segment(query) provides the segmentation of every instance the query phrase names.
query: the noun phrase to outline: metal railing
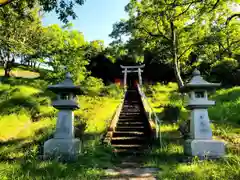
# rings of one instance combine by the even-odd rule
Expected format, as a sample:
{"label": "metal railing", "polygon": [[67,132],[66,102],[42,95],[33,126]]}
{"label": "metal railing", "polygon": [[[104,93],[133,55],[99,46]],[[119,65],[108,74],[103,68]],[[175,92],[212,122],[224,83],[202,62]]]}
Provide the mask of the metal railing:
{"label": "metal railing", "polygon": [[161,129],[161,122],[160,120],[154,111],[147,98],[145,94],[141,88],[139,84],[137,84],[137,88],[141,97],[143,103],[145,110],[148,114],[148,120],[154,120],[155,124],[156,128],[155,126],[156,132],[156,138],[159,139],[160,145],[162,148],[162,137],[160,127]]}

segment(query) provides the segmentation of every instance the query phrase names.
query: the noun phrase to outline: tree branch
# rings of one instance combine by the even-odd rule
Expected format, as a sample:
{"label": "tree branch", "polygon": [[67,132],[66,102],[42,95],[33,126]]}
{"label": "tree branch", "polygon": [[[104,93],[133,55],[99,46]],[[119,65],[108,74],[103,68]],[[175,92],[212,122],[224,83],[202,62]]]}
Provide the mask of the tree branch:
{"label": "tree branch", "polygon": [[228,25],[231,20],[236,17],[239,17],[240,19],[240,13],[236,13],[236,14],[231,15],[233,16],[228,17],[226,23],[224,24]]}
{"label": "tree branch", "polygon": [[189,10],[193,3],[194,2],[190,3],[186,9],[176,16],[174,18],[180,17],[180,16],[184,14]]}
{"label": "tree branch", "polygon": [[193,44],[191,44],[188,48],[183,51],[184,52],[179,55],[181,56],[178,56],[178,60],[180,60],[185,53],[192,48]]}
{"label": "tree branch", "polygon": [[[135,27],[137,26],[133,27],[133,28],[145,31],[147,34],[153,37],[162,37],[169,41],[171,40],[166,36],[163,34],[164,33],[159,30],[161,29],[158,29],[158,33],[160,34],[155,34],[151,32],[150,32],[144,27],[140,28],[142,27]],[[156,22],[154,17],[151,16],[152,19]]]}
{"label": "tree branch", "polygon": [[157,19],[153,17],[154,20],[156,24],[157,28],[159,34],[167,40],[170,41],[170,39],[166,36],[164,35],[162,31],[161,31],[159,27],[159,22],[156,20]]}
{"label": "tree branch", "polygon": [[176,6],[184,6],[195,3],[200,3],[204,0],[196,0],[194,1],[188,2],[175,4],[175,2],[169,3],[168,3],[165,1],[164,5],[173,6],[173,5]]}
{"label": "tree branch", "polygon": [[239,42],[240,42],[240,40],[235,40],[237,41],[232,41],[230,44],[230,46]]}
{"label": "tree branch", "polygon": [[143,30],[151,36],[154,37],[162,37],[169,41],[171,40],[167,37],[161,32],[158,33],[160,34],[153,34],[153,33],[148,31],[147,29],[143,27],[144,28],[139,28]]}
{"label": "tree branch", "polygon": [[212,9],[208,11],[210,12],[217,8],[218,4],[219,4],[220,0],[216,0],[216,1],[212,8],[210,8]]}

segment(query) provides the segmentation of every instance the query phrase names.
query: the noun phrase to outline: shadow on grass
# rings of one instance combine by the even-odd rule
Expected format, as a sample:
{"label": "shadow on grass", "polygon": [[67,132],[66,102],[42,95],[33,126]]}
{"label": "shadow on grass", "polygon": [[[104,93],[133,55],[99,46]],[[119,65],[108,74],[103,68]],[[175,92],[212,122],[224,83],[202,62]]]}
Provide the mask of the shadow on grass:
{"label": "shadow on grass", "polygon": [[165,105],[160,107],[164,108],[162,112],[158,113],[155,114],[160,118],[158,119],[161,119],[165,121],[165,122],[176,123],[178,121],[180,113],[180,111],[179,107],[172,105]]}
{"label": "shadow on grass", "polygon": [[39,119],[44,118],[48,118],[46,117],[52,118],[55,114],[54,110],[46,113],[40,111],[40,106],[49,106],[50,102],[50,98],[48,97],[54,97],[54,94],[48,91],[41,92],[31,95],[26,94],[26,95],[17,87],[15,88],[8,88],[10,89],[0,91],[0,99],[1,97],[0,106],[1,111],[0,114],[3,115],[8,115],[13,113],[17,114],[23,110],[26,112],[28,112],[32,120],[32,121],[36,121]]}
{"label": "shadow on grass", "polygon": [[29,86],[40,89],[46,89],[47,85],[51,84],[47,81],[42,79],[41,77],[36,78],[32,79],[20,77],[10,77],[8,78],[4,77],[0,77],[1,81],[1,83],[11,85],[11,86],[22,85]]}

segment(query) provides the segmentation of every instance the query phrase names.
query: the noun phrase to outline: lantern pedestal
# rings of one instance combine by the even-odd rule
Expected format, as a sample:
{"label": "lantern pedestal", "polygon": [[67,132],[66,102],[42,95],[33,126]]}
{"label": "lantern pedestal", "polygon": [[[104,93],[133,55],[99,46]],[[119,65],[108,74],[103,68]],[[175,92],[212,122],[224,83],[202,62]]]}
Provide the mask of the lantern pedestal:
{"label": "lantern pedestal", "polygon": [[78,139],[60,139],[54,138],[49,140],[44,143],[44,158],[47,159],[53,159],[51,158],[57,159],[69,161],[78,159],[77,158],[77,157],[81,150],[81,141]]}
{"label": "lantern pedestal", "polygon": [[204,156],[211,157],[215,157],[213,158],[222,157],[225,153],[225,147],[224,143],[220,141],[210,140],[194,140],[188,139],[190,140],[186,140],[184,146],[184,153],[187,155],[202,157],[206,157]]}

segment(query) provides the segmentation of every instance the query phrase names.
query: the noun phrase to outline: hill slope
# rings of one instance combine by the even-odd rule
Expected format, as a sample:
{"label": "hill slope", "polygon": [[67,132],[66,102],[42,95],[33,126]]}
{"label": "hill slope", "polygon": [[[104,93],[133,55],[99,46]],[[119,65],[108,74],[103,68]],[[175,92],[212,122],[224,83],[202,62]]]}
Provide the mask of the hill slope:
{"label": "hill slope", "polygon": [[[42,154],[42,146],[45,141],[51,137],[55,129],[56,117],[56,110],[50,104],[51,102],[50,97],[54,97],[52,93],[45,90],[49,83],[43,80],[16,79],[11,78],[4,84],[0,84],[0,158],[0,179],[42,179],[43,176],[46,179],[66,178],[67,179],[93,179],[103,172],[98,167],[106,166],[111,164],[111,149],[100,145],[100,136],[104,131],[119,102],[119,98],[103,97],[79,96],[79,103],[81,108],[75,112],[76,116],[76,124],[83,122],[87,123],[85,134],[82,138],[84,143],[83,153],[80,161],[74,164],[64,164],[55,162],[45,161],[45,162],[38,160],[38,155]],[[95,168],[93,170],[93,164]]]}

